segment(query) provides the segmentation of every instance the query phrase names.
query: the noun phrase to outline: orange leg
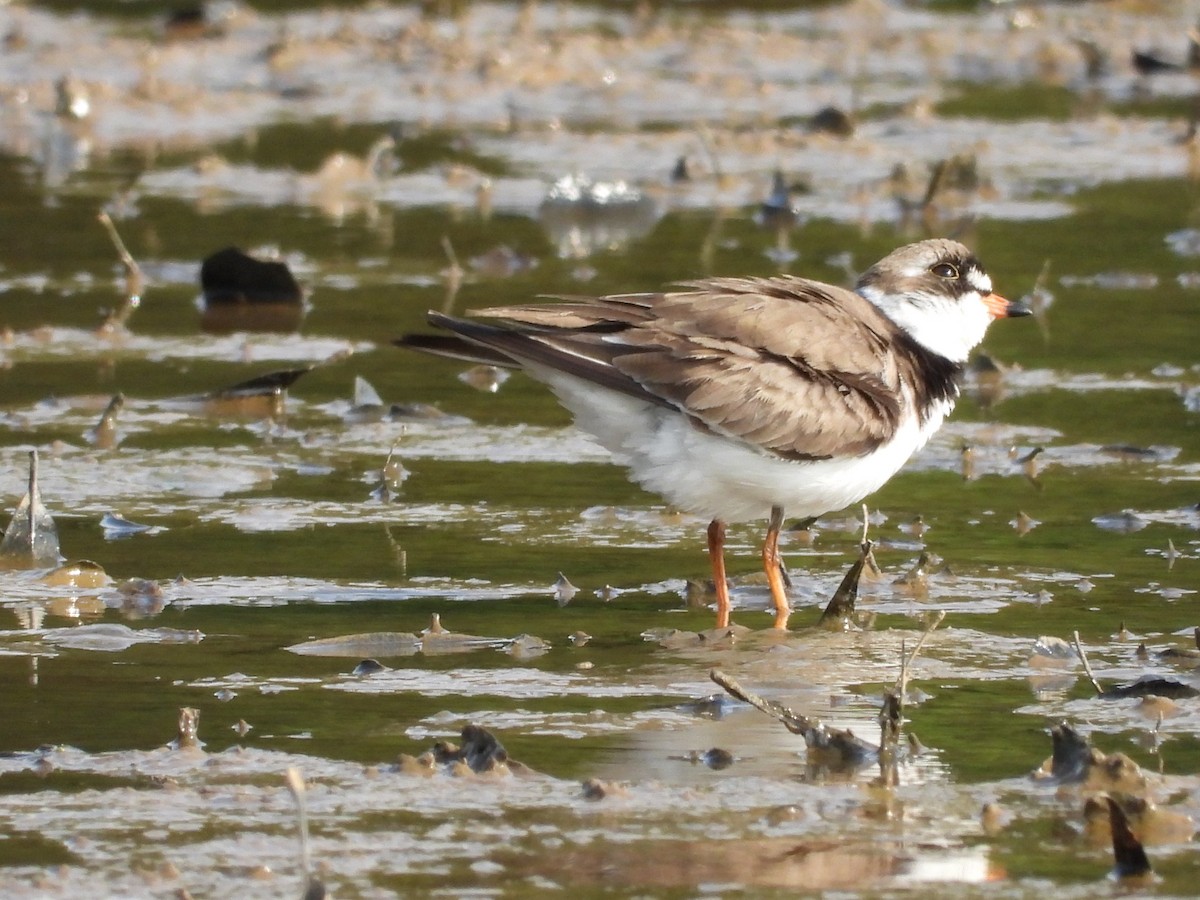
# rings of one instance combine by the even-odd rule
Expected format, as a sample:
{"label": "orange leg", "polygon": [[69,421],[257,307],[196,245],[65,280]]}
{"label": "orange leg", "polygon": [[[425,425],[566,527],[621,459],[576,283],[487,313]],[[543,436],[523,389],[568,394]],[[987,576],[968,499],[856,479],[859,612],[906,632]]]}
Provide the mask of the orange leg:
{"label": "orange leg", "polygon": [[785,578],[778,546],[784,513],[781,506],[772,506],[768,528],[762,552],[764,571],[767,578],[775,613],[774,628],[782,630],[786,629],[791,610],[786,594]]}
{"label": "orange leg", "polygon": [[724,560],[724,547],[726,532],[725,523],[715,517],[709,524],[707,532],[708,547],[717,599],[717,614],[716,629],[727,628],[730,623],[730,600]]}

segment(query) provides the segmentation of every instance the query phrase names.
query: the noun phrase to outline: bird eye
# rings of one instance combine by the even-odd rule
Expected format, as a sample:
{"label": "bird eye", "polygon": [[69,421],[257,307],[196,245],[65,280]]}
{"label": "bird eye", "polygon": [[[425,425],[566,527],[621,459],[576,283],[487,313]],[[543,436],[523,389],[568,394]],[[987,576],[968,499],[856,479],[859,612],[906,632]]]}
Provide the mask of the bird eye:
{"label": "bird eye", "polygon": [[943,262],[933,265],[930,271],[938,277],[948,279],[958,279],[960,275],[958,268],[952,264]]}

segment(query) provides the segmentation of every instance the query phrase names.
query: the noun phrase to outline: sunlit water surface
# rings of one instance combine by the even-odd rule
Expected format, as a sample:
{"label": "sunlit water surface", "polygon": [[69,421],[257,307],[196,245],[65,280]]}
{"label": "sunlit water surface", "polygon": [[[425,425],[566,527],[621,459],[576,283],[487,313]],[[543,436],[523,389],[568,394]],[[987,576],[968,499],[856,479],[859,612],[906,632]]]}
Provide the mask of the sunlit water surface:
{"label": "sunlit water surface", "polygon": [[[1174,4],[1092,4],[954,14],[862,3],[810,11],[640,14],[584,6],[476,4],[450,19],[403,6],[268,15],[241,8],[216,36],[168,41],[157,18],[110,20],[0,7],[0,206],[0,492],[11,510],[24,493],[29,449],[39,451],[41,491],[73,575],[34,566],[1,573],[0,892],[10,897],[298,896],[302,880],[295,808],[282,774],[297,766],[305,777],[315,870],[336,896],[619,894],[682,896],[834,890],[982,896],[1122,896],[1105,836],[1083,822],[1084,790],[1029,777],[1050,751],[1049,725],[1067,718],[1105,751],[1130,754],[1170,826],[1143,830],[1158,877],[1133,890],[1189,896],[1200,871],[1189,822],[1200,814],[1198,701],[1099,700],[1078,662],[1037,655],[1037,637],[1079,638],[1105,687],[1153,674],[1195,685],[1193,672],[1156,654],[1195,646],[1200,470],[1200,235],[1186,121],[1193,75],[1136,76],[1127,59],[1132,44],[1175,49],[1190,22]],[[539,386],[519,373],[498,385],[390,346],[394,336],[424,327],[424,312],[523,301],[536,295],[644,290],[702,275],[794,271],[835,282],[925,232],[959,235],[976,249],[1006,296],[1030,295],[1037,318],[997,324],[984,346],[1002,373],[974,373],[951,423],[868,505],[880,572],[861,582],[862,629],[834,633],[812,627],[859,549],[861,510],[844,510],[784,539],[796,610],[791,635],[770,634],[766,588],[754,578],[759,526],[730,530],[737,641],[699,644],[683,635],[712,625],[704,591],[703,525],[634,488]],[[885,788],[877,765],[834,772],[807,761],[803,740],[744,703],[708,702],[716,667],[763,696],[874,741],[881,694],[935,614],[945,613],[911,667],[905,729],[921,741]],[[298,329],[229,333],[197,306],[199,260],[226,245],[281,253],[307,291]],[[490,729],[531,774],[469,775],[399,765],[476,722]],[[542,205],[553,182],[574,172],[625,185],[642,200],[597,216]],[[313,366],[277,403],[215,402],[207,394],[272,370]],[[119,327],[96,329],[126,299],[126,275],[96,214],[105,207],[146,278],[139,305]],[[781,234],[755,221],[777,165],[796,183],[797,226]],[[853,137],[813,132],[809,119],[825,105],[860,110]],[[435,412],[391,416],[355,407],[356,378],[390,404],[432,404]],[[201,748],[171,748],[180,707],[198,709]],[[931,163],[959,154],[955,177],[922,212]],[[363,154],[391,133],[396,167],[366,173]],[[1090,79],[1075,39],[1087,34],[1111,65]],[[446,629],[478,640],[421,640],[435,613]],[[95,430],[115,393],[126,397],[111,434]],[[727,749],[734,764],[713,770],[697,754]],[[915,584],[909,576],[923,550],[939,558]],[[579,589],[564,607],[554,595],[560,573]],[[380,492],[389,452],[405,474]],[[681,155],[694,173],[686,183],[667,177]],[[609,785],[601,800],[580,788],[591,777]],[[980,820],[984,803],[999,804],[999,826]],[[383,670],[352,674],[369,655]]]}

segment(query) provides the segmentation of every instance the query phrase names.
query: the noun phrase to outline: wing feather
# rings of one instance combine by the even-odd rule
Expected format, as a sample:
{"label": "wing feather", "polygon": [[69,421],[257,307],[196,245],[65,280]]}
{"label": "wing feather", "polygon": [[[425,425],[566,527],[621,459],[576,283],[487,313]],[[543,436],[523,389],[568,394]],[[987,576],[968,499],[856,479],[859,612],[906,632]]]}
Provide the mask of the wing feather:
{"label": "wing feather", "polygon": [[770,278],[720,278],[686,283],[681,291],[659,294],[634,294],[597,298],[566,298],[554,303],[485,309],[474,314],[496,322],[458,319],[431,312],[429,321],[516,363],[546,367],[656,404],[679,409],[704,429],[761,446],[765,451],[787,458],[810,459],[867,453],[895,433],[911,397],[904,384],[913,376],[912,345],[894,323],[868,301],[849,290],[790,276]]}

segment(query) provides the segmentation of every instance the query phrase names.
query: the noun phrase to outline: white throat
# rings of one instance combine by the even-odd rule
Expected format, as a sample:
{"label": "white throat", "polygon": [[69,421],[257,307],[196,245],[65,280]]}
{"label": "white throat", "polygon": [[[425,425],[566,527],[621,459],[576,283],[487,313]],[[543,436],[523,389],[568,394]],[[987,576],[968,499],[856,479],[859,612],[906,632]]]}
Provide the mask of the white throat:
{"label": "white throat", "polygon": [[953,362],[965,363],[970,353],[982,340],[993,317],[977,292],[955,299],[945,295],[922,292],[891,294],[883,292],[873,285],[859,287],[859,293],[885,313],[895,323],[925,348]]}

